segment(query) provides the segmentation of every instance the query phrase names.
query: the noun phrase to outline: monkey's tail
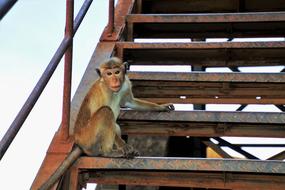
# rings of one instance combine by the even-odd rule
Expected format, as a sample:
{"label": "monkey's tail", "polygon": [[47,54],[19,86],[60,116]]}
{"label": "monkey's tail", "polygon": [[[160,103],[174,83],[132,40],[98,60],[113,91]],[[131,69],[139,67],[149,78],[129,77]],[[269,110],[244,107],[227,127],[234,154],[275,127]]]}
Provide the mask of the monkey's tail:
{"label": "monkey's tail", "polygon": [[50,177],[38,190],[49,190],[59,179],[65,172],[73,163],[83,152],[79,146],[75,146],[75,147],[69,154],[66,158],[56,170]]}

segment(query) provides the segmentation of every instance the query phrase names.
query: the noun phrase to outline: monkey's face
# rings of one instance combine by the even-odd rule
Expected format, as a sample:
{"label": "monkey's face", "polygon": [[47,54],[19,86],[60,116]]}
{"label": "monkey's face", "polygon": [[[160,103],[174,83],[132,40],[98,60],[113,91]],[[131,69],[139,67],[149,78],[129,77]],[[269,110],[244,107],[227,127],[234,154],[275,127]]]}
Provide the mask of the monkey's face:
{"label": "monkey's face", "polygon": [[121,88],[123,84],[124,80],[124,70],[123,72],[122,68],[114,68],[112,69],[104,69],[102,73],[102,77],[103,77],[105,83],[110,90],[114,92],[118,92]]}

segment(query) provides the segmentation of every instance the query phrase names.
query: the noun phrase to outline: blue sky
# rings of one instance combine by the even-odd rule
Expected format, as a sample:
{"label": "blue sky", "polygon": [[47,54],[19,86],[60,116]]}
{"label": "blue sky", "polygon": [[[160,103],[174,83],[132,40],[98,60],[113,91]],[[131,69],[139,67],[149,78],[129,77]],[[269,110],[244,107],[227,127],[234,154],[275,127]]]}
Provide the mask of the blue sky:
{"label": "blue sky", "polygon": [[[8,128],[40,77],[60,43],[64,36],[65,16],[65,0],[23,0],[17,2],[11,10],[0,22],[0,86],[1,90],[0,99],[0,118],[1,122],[0,133],[0,138],[2,138]],[[32,182],[44,157],[51,140],[59,125],[61,117],[61,107],[63,82],[63,62],[61,62],[50,82],[30,115],[3,158],[0,163],[0,169],[1,189],[29,189]],[[108,1],[94,1],[75,37],[74,43],[73,74],[73,93],[77,86],[96,46],[99,38],[107,22]],[[84,1],[83,0],[75,0],[75,16]]]}

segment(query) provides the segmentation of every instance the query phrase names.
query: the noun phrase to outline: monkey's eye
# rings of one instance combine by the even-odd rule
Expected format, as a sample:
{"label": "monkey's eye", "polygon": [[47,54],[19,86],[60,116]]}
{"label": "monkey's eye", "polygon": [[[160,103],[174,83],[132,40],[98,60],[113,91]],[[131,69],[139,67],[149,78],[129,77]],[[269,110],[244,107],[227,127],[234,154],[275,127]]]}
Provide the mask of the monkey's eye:
{"label": "monkey's eye", "polygon": [[118,70],[116,71],[115,72],[116,75],[120,74],[120,70]]}
{"label": "monkey's eye", "polygon": [[111,76],[112,74],[112,72],[107,72],[107,76]]}

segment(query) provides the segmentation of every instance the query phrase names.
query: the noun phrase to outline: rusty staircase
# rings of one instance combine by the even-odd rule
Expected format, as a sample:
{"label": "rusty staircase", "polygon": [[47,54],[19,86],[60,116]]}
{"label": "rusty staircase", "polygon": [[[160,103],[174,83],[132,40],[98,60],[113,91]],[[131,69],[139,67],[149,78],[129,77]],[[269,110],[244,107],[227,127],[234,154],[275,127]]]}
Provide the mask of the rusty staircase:
{"label": "rusty staircase", "polygon": [[[198,158],[184,156],[180,157],[151,157],[142,151],[142,157],[129,160],[91,157],[81,157],[72,167],[61,183],[57,184],[58,188],[76,190],[84,187],[87,183],[108,184],[119,185],[117,189],[126,189],[126,185],[157,186],[167,186],[173,189],[180,187],[185,187],[197,189],[223,189],[240,190],[253,189],[276,190],[285,189],[285,151],[280,153],[267,160],[259,160],[253,155],[243,150],[240,145],[230,143],[220,138],[224,136],[241,137],[264,137],[285,138],[285,78],[284,69],[278,73],[241,73],[238,67],[259,66],[284,66],[285,58],[285,41],[251,42],[232,42],[233,38],[276,37],[284,37],[285,31],[285,0],[221,0],[217,1],[205,0],[118,0],[115,12],[115,25],[111,35],[107,29],[103,32],[100,42],[96,48],[72,102],[70,135],[73,131],[74,120],[82,100],[96,78],[95,69],[101,61],[115,55],[130,63],[130,66],[139,65],[143,67],[149,65],[191,65],[192,71],[178,72],[141,72],[130,71],[129,76],[133,83],[134,96],[160,103],[168,102],[184,104],[194,104],[194,109],[201,109],[190,111],[178,111],[166,113],[140,112],[129,110],[122,110],[119,120],[124,135],[130,136],[172,136],[183,137],[188,136],[197,138],[203,144],[211,148],[222,157],[214,159],[206,158],[202,155]],[[44,161],[32,186],[33,190],[46,180],[71,149],[73,144],[72,140],[62,141],[57,133],[51,144]],[[250,104],[274,104],[282,111],[278,113],[260,112],[242,112],[243,108]],[[205,111],[205,104],[241,104],[240,109],[231,112]],[[141,38],[193,39],[189,42],[151,42],[136,42]],[[248,159],[234,159],[220,147],[227,146],[244,155]],[[229,67],[234,72],[220,73],[203,72],[209,67]],[[206,38],[228,38],[227,42],[205,42]],[[209,138],[214,138],[219,144],[212,143]],[[194,151],[194,146],[187,151]],[[205,148],[200,146],[202,153]],[[145,142],[141,141],[142,147]]]}

